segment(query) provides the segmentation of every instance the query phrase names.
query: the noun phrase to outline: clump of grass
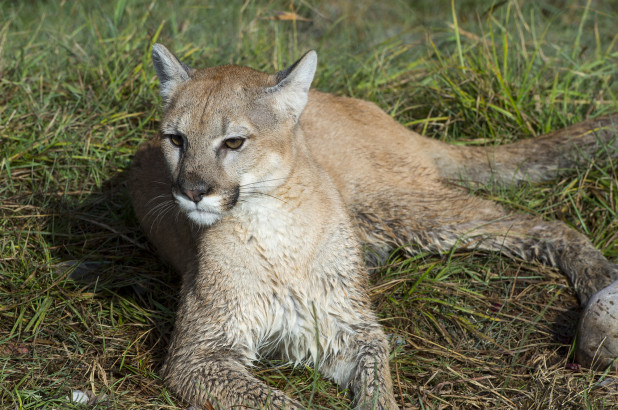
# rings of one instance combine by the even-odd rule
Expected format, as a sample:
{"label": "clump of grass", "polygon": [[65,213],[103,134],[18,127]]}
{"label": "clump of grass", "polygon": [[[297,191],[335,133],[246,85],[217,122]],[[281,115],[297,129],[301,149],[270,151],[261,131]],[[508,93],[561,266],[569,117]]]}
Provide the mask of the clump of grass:
{"label": "clump of grass", "polygon": [[[589,117],[617,111],[617,58],[615,26],[617,2],[591,1],[577,6],[554,0],[543,4],[463,1],[401,2],[304,2],[276,0],[264,5],[249,1],[224,7],[193,1],[167,5],[119,0],[92,4],[74,2],[4,3],[0,36],[0,408],[69,407],[65,397],[78,388],[104,399],[93,407],[138,408],[175,408],[183,406],[162,384],[157,375],[173,323],[179,278],[158,260],[137,226],[126,194],[125,171],[138,144],[156,133],[159,116],[156,78],[149,59],[152,42],[163,41],[190,65],[243,64],[272,71],[282,68],[306,49],[318,48],[320,60],[316,88],[375,101],[398,120],[421,133],[460,144],[495,144],[533,136]],[[594,372],[567,370],[578,310],[574,295],[560,273],[537,264],[507,260],[496,254],[456,251],[445,257],[423,254],[410,259],[397,252],[372,275],[372,297],[391,339],[394,388],[403,408],[500,407],[510,408],[609,407],[616,401],[613,377]],[[600,152],[588,165],[552,183],[509,188],[485,187],[474,192],[523,211],[563,220],[584,233],[610,258],[618,258],[617,170],[609,152]],[[346,393],[311,370],[267,363],[256,370],[257,376],[316,408],[344,408],[350,404]],[[307,20],[280,20],[281,12],[295,13]]]}

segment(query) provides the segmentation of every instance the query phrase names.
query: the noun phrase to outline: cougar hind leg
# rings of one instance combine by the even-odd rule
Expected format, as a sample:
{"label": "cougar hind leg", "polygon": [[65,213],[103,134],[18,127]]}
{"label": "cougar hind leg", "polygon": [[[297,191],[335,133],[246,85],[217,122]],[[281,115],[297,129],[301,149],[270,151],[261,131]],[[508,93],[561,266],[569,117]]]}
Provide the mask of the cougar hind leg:
{"label": "cougar hind leg", "polygon": [[[618,272],[618,265],[610,262],[592,245],[588,238],[559,221],[545,221],[537,217],[508,211],[493,202],[467,195],[463,192],[445,192],[445,187],[435,186],[435,199],[429,208],[425,202],[415,202],[413,196],[408,195],[405,206],[376,208],[355,213],[360,236],[375,249],[382,252],[389,246],[403,246],[406,242],[418,244],[421,249],[433,252],[448,252],[454,247],[468,247],[500,252],[508,256],[538,261],[558,268],[569,278],[579,298],[580,303],[585,308],[580,320],[575,358],[577,362],[587,367],[604,368],[611,365],[618,370]],[[412,252],[419,248],[407,247]],[[385,194],[380,197],[389,197]]]}
{"label": "cougar hind leg", "polygon": [[340,350],[334,355],[327,358],[320,369],[324,375],[331,378],[339,384],[349,387],[353,395],[355,409],[385,409],[393,410],[398,409],[398,405],[393,395],[393,387],[389,364],[389,346],[385,334],[374,318],[368,320],[368,324],[356,329],[353,335],[348,335],[346,350]]}
{"label": "cougar hind leg", "polygon": [[356,219],[361,237],[380,254],[389,244],[397,246],[417,243],[421,250],[443,253],[449,252],[453,247],[464,247],[500,252],[510,257],[516,257],[526,260],[536,260],[559,269],[570,279],[582,305],[596,292],[618,279],[618,267],[606,259],[592,244],[587,237],[559,221],[545,221],[538,217],[509,211],[494,202],[469,195],[464,191],[436,182],[432,185],[427,182],[424,187],[425,193],[395,193],[400,200],[396,202],[386,200],[393,192],[377,194],[372,208],[356,213]]}

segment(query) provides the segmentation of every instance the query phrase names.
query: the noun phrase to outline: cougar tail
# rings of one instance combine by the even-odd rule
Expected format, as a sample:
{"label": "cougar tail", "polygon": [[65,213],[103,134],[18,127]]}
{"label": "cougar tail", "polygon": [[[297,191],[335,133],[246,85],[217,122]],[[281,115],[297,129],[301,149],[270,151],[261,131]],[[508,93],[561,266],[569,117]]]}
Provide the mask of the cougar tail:
{"label": "cougar tail", "polygon": [[591,119],[545,135],[499,146],[483,147],[464,147],[448,146],[447,151],[433,156],[442,177],[449,180],[463,180],[478,184],[496,183],[508,185],[523,182],[538,182],[553,179],[561,173],[586,163],[602,152],[602,158],[618,157],[618,113],[607,116]]}

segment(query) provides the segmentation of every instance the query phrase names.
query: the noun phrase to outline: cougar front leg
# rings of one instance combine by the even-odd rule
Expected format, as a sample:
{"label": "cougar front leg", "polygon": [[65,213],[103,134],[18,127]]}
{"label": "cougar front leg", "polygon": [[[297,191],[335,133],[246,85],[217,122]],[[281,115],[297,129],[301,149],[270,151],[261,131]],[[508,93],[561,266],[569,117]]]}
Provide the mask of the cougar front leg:
{"label": "cougar front leg", "polygon": [[289,398],[281,391],[269,388],[266,384],[252,376],[238,359],[232,351],[225,352],[199,353],[195,352],[190,349],[181,349],[170,353],[165,364],[164,380],[167,386],[186,401],[203,409],[256,408],[303,409],[302,405],[296,401]]}
{"label": "cougar front leg", "polygon": [[129,190],[134,211],[144,232],[151,243],[155,245],[161,256],[179,273],[185,272],[197,264],[196,234],[200,230],[191,226],[185,215],[180,212],[171,193],[172,188],[169,174],[161,152],[160,138],[153,138],[141,144],[136,153],[132,164],[128,180]]}
{"label": "cougar front leg", "polygon": [[185,274],[181,301],[178,310],[174,331],[162,371],[165,384],[185,401],[203,409],[256,408],[299,409],[304,407],[298,402],[289,398],[281,391],[271,388],[248,372],[246,367],[256,355],[247,345],[252,343],[242,331],[243,327],[235,318],[229,307],[231,305],[224,295],[211,295],[200,292],[190,273]]}
{"label": "cougar front leg", "polygon": [[320,370],[326,375],[342,386],[347,386],[352,391],[355,409],[397,409],[398,406],[393,395],[393,388],[389,365],[389,347],[385,335],[373,317],[366,327],[357,330],[355,334],[345,341],[345,349],[327,360]]}

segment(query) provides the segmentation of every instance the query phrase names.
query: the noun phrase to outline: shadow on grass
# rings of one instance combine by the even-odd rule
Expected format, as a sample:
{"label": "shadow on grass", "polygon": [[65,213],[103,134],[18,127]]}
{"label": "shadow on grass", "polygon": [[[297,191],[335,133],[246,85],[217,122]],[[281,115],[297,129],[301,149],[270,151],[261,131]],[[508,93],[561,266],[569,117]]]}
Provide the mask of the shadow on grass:
{"label": "shadow on grass", "polygon": [[561,311],[555,316],[552,328],[554,341],[562,346],[558,352],[563,358],[568,356],[568,364],[574,361],[573,352],[570,352],[571,348],[576,336],[578,323],[582,312],[582,307],[574,306]]}
{"label": "shadow on grass", "polygon": [[160,261],[143,234],[133,212],[126,187],[127,171],[101,184],[101,188],[76,201],[67,193],[64,197],[48,200],[49,222],[48,248],[54,261],[53,270],[61,282],[60,287],[66,289],[67,301],[73,312],[71,319],[80,318],[84,323],[72,337],[87,342],[92,349],[85,349],[84,356],[76,358],[89,367],[100,368],[94,379],[108,395],[116,393],[111,378],[117,384],[126,379],[143,389],[150,384],[149,393],[159,395],[161,391],[161,383],[156,375],[162,363],[172,329],[180,283],[180,277]]}

